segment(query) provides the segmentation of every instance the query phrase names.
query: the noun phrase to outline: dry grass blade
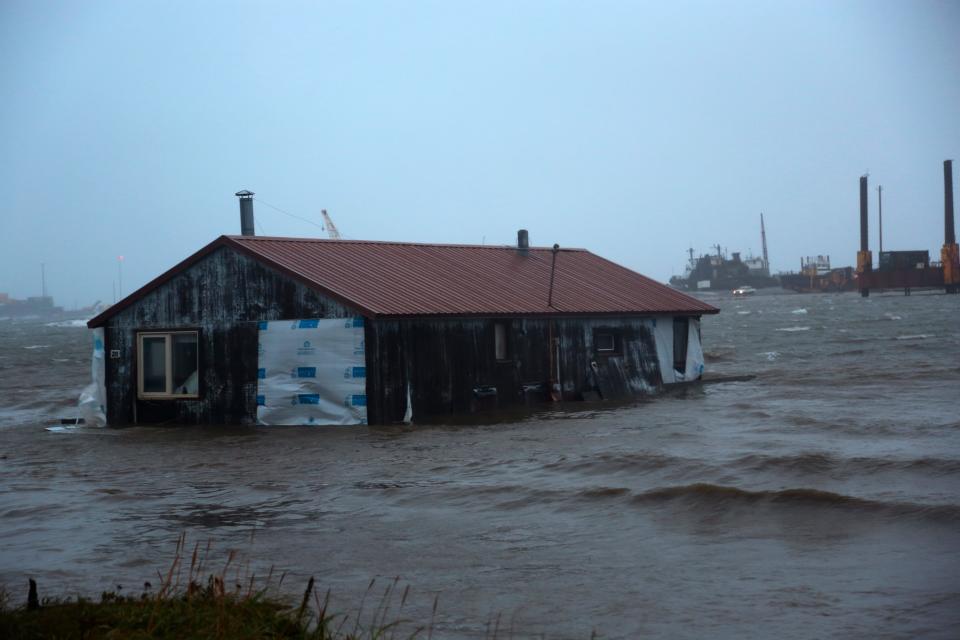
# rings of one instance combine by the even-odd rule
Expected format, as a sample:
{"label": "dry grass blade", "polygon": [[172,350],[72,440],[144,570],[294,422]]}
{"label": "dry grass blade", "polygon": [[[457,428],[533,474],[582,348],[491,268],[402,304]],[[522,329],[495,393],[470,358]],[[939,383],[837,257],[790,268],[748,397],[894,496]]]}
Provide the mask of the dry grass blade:
{"label": "dry grass blade", "polygon": [[361,600],[360,605],[357,612],[354,627],[351,635],[356,636],[360,628],[360,620],[367,597],[372,590],[376,582],[376,578],[372,578]]}
{"label": "dry grass blade", "polygon": [[428,629],[428,640],[432,640],[434,627],[438,606],[439,595],[436,595],[434,601],[432,608],[431,617]]}
{"label": "dry grass blade", "polygon": [[305,611],[314,587],[315,578],[311,576],[309,580],[301,602],[301,604],[296,617],[297,623],[300,624],[303,618],[304,611]]}

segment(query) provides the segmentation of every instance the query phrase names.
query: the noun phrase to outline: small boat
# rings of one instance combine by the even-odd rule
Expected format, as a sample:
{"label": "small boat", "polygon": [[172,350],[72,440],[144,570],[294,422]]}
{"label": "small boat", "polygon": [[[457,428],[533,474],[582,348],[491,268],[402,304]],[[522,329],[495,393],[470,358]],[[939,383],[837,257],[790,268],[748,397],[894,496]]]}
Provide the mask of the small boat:
{"label": "small boat", "polygon": [[756,288],[749,286],[740,286],[732,291],[734,296],[743,296],[752,295],[756,293]]}

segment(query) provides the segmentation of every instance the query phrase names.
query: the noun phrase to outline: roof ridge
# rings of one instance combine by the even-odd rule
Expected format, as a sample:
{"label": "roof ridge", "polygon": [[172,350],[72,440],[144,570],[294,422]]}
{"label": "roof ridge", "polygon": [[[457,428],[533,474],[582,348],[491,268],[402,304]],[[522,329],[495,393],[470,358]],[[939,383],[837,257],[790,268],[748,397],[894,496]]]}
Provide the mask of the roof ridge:
{"label": "roof ridge", "polygon": [[[275,242],[349,244],[362,244],[408,246],[419,246],[451,248],[490,249],[503,250],[517,250],[516,245],[482,245],[458,243],[438,243],[407,241],[382,240],[339,239],[290,237],[286,236],[259,236],[225,235],[224,237],[234,241],[246,242],[270,241]],[[588,249],[579,247],[559,247],[560,251],[590,252]],[[552,251],[553,247],[537,246],[530,246],[528,250],[545,251]]]}

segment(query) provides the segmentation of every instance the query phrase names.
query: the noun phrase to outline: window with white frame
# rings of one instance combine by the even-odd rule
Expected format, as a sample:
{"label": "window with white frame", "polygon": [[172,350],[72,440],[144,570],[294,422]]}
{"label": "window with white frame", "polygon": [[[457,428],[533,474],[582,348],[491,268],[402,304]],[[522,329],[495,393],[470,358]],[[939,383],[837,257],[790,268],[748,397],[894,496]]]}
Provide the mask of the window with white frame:
{"label": "window with white frame", "polygon": [[169,332],[144,332],[138,334],[138,396],[142,398],[195,398],[199,396],[198,377],[198,331],[171,331]]}
{"label": "window with white frame", "polygon": [[620,349],[620,342],[621,338],[618,331],[614,329],[599,329],[594,331],[593,341],[596,352],[601,355],[615,355],[619,353]]}

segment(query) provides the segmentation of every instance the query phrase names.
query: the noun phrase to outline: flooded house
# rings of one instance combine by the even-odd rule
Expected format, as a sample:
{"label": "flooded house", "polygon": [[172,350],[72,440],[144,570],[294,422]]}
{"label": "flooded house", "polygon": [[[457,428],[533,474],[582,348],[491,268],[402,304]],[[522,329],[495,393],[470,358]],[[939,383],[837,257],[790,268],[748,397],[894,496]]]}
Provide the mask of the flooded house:
{"label": "flooded house", "polygon": [[618,398],[653,392],[665,385],[698,379],[703,371],[699,318],[718,309],[583,249],[529,247],[527,231],[520,230],[516,246],[481,246],[254,236],[250,198],[241,196],[242,235],[218,238],[88,322],[95,334],[94,378],[99,380],[99,399],[107,424],[378,424],[441,420],[447,416],[541,402],[590,398]]}

